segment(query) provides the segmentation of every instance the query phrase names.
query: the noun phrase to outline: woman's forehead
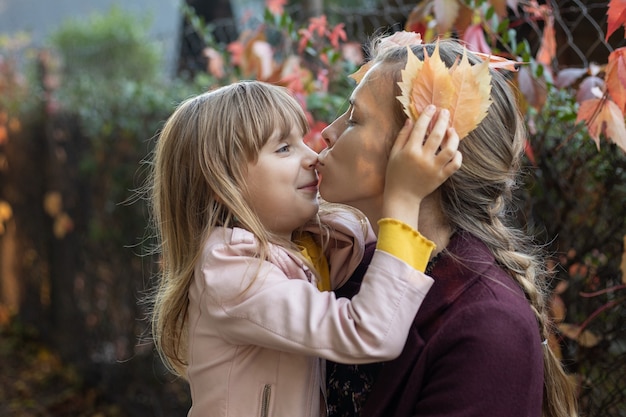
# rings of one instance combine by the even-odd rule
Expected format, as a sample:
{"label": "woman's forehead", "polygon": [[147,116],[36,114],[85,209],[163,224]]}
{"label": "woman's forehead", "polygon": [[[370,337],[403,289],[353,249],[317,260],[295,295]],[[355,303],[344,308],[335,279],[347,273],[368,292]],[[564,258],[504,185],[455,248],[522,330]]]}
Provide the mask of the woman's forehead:
{"label": "woman's forehead", "polygon": [[361,110],[366,110],[369,106],[382,107],[386,107],[387,101],[393,98],[395,92],[393,91],[390,74],[383,74],[386,68],[377,63],[367,72],[365,76],[357,86],[351,95],[350,102],[354,108]]}

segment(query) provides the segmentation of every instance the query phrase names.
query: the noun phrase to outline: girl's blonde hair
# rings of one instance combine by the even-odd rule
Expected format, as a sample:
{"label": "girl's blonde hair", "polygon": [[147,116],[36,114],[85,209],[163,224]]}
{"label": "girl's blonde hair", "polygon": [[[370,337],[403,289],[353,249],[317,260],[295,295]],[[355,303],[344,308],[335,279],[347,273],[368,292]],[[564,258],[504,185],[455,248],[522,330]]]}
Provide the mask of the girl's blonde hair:
{"label": "girl's blonde hair", "polygon": [[218,226],[231,227],[235,222],[255,235],[261,246],[259,259],[266,259],[269,242],[281,244],[294,251],[291,242],[282,241],[265,230],[258,217],[246,202],[245,170],[248,164],[256,160],[261,149],[277,130],[287,137],[295,123],[304,135],[308,130],[307,119],[301,106],[284,88],[256,81],[243,81],[205,93],[182,102],[166,122],[159,136],[155,150],[147,187],[154,227],[162,262],[158,285],[150,300],[153,338],[158,351],[166,366],[177,375],[184,376],[186,365],[186,325],[188,305],[188,292],[203,243],[211,232]]}
{"label": "girl's blonde hair", "polygon": [[[464,157],[461,168],[440,187],[443,212],[453,229],[466,230],[486,243],[493,253],[497,261],[515,280],[525,293],[537,320],[542,340],[548,339],[551,328],[546,301],[548,293],[547,286],[548,275],[543,257],[537,247],[533,245],[529,236],[511,225],[508,220],[511,210],[512,194],[517,182],[526,133],[513,88],[501,73],[491,69],[492,80],[491,103],[486,117],[460,144],[459,149]],[[543,413],[545,417],[569,417],[578,415],[575,387],[572,378],[565,374],[560,362],[547,344],[544,349],[544,390]],[[396,96],[400,95],[398,83],[407,58],[407,47],[384,47],[376,40],[373,45],[373,61],[384,66],[384,70],[378,72],[379,76],[393,84]],[[463,46],[455,41],[439,41],[440,57],[449,68],[463,53]],[[404,123],[406,116],[399,101],[395,100],[394,118],[397,129],[391,137],[395,136]],[[422,60],[425,49],[432,56],[435,44],[414,45],[411,50]],[[468,52],[471,64],[480,63],[479,58]]]}

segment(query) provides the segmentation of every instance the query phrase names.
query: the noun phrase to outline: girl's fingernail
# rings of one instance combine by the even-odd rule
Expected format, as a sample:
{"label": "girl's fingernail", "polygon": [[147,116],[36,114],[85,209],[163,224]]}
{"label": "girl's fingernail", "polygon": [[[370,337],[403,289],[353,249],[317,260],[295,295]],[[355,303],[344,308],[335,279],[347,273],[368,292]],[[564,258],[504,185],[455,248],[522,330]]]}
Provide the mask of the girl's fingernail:
{"label": "girl's fingernail", "polygon": [[425,109],[425,111],[427,115],[432,115],[434,114],[436,109],[434,105],[428,105]]}

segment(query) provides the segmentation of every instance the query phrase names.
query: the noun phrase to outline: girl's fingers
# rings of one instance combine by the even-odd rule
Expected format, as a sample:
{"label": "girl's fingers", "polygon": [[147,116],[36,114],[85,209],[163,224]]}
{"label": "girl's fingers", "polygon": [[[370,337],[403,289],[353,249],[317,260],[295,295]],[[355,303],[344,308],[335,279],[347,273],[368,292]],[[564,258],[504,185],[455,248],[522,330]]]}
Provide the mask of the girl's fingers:
{"label": "girl's fingers", "polygon": [[418,149],[422,148],[429,126],[436,111],[436,107],[433,105],[428,105],[422,112],[416,121],[411,132],[409,140],[409,145]]}
{"label": "girl's fingers", "polygon": [[443,167],[442,172],[444,176],[448,177],[452,175],[454,173],[461,167],[462,163],[462,155],[460,151],[456,151],[452,159]]}
{"label": "girl's fingers", "polygon": [[449,161],[453,159],[458,148],[460,141],[459,137],[454,128],[448,128],[445,133],[445,136],[443,140],[440,145],[440,148],[437,155],[441,160],[445,161]]}
{"label": "girl's fingers", "polygon": [[437,153],[446,135],[447,130],[449,126],[450,116],[450,112],[446,109],[440,109],[437,115],[437,118],[433,127],[426,139],[423,146],[425,151],[431,153]]}
{"label": "girl's fingers", "polygon": [[396,150],[400,150],[405,146],[408,141],[414,125],[411,120],[407,118],[404,125],[398,134],[394,143],[392,147],[392,154]]}

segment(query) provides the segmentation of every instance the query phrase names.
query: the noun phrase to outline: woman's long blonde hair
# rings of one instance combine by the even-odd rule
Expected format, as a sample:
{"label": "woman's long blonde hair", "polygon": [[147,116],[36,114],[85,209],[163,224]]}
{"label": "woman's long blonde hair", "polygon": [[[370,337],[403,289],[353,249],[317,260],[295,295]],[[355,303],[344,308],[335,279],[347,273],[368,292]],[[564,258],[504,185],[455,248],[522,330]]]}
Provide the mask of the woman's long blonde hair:
{"label": "woman's long blonde hair", "polygon": [[[492,79],[491,104],[486,117],[460,144],[459,149],[464,157],[461,168],[440,187],[443,211],[453,229],[466,230],[486,243],[493,253],[497,261],[515,280],[525,293],[537,320],[542,341],[547,339],[552,327],[547,310],[547,273],[543,257],[528,235],[510,224],[509,218],[513,191],[517,181],[526,134],[523,119],[519,111],[514,90],[505,77],[495,70],[491,70]],[[543,417],[568,417],[577,416],[577,406],[575,386],[572,379],[565,373],[561,364],[547,344],[544,349],[544,390]],[[378,72],[394,86],[396,96],[401,95],[397,84],[407,60],[407,47],[386,47],[378,49],[380,38],[373,43],[373,62],[384,64],[386,70]],[[463,46],[455,41],[439,41],[440,58],[450,67],[463,53]],[[398,132],[406,118],[400,102],[396,100],[394,117]],[[435,44],[413,46],[412,50],[422,60],[425,48],[432,56]],[[474,64],[481,61],[469,52],[470,63]]]}
{"label": "woman's long blonde hair", "polygon": [[180,104],[164,125],[155,147],[147,188],[150,204],[152,221],[158,244],[157,252],[161,257],[161,267],[157,288],[150,296],[152,335],[157,349],[168,369],[179,376],[185,376],[187,345],[186,325],[188,306],[188,292],[202,245],[210,233],[218,226],[230,227],[235,222],[255,235],[261,246],[260,259],[265,259],[269,242],[290,245],[267,232],[245,199],[246,187],[244,174],[248,163],[255,161],[262,147],[277,130],[288,135],[294,125],[298,126],[303,134],[308,131],[306,116],[298,103],[284,88],[256,81],[243,81],[188,99]]}

